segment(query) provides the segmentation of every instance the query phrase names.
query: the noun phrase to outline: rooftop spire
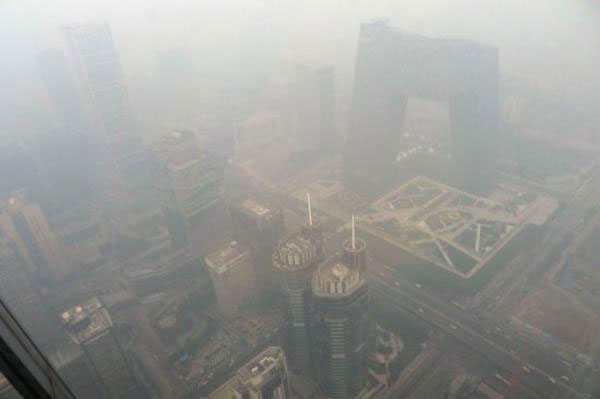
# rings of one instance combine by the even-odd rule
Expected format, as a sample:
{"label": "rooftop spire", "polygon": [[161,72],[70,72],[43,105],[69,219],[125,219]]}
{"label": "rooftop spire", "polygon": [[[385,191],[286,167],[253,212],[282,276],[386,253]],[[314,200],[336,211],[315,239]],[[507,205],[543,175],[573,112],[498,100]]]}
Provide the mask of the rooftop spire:
{"label": "rooftop spire", "polygon": [[355,243],[355,218],[353,213],[352,216],[352,248],[353,250],[356,249]]}
{"label": "rooftop spire", "polygon": [[310,194],[311,193],[307,192],[308,214],[308,218],[309,226],[312,226],[313,224],[312,218],[311,199]]}

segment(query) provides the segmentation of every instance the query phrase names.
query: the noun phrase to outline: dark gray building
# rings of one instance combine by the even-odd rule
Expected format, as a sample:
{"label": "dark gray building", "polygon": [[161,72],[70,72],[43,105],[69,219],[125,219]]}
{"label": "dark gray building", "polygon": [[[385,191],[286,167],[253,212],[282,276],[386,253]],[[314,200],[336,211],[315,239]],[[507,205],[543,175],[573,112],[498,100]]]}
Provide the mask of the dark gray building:
{"label": "dark gray building", "polygon": [[65,311],[61,316],[64,327],[75,343],[80,345],[87,359],[92,366],[96,380],[98,381],[107,397],[113,399],[133,399],[140,398],[141,389],[134,376],[123,349],[116,336],[114,331],[111,317],[98,298],[93,298],[88,301]]}
{"label": "dark gray building", "polygon": [[355,258],[356,248],[366,250],[366,244],[361,239],[353,239],[349,246],[355,248],[354,253],[349,255],[337,255],[328,259],[319,266],[313,278],[312,284],[314,320],[314,370],[328,398],[341,399],[356,398],[364,388],[367,374],[366,365],[366,350],[369,295],[364,268],[360,263],[352,264],[347,262]]}
{"label": "dark gray building", "polygon": [[494,142],[498,128],[498,82],[499,76],[498,49],[467,40],[433,39],[399,31],[380,23],[362,24],[358,45],[353,98],[344,159],[344,182],[355,191],[366,193],[381,186],[392,173],[408,99],[414,97],[449,102],[451,129],[454,151],[454,162],[458,168],[462,188],[472,192],[484,192],[492,185],[494,168]]}
{"label": "dark gray building", "polygon": [[47,94],[59,124],[71,126],[79,131],[83,134],[89,135],[92,124],[89,116],[85,108],[67,59],[63,51],[55,48],[51,48],[37,54],[36,60],[42,80],[45,86]]}
{"label": "dark gray building", "polygon": [[299,367],[307,368],[311,366],[312,340],[312,295],[311,284],[313,275],[324,256],[322,231],[319,223],[311,217],[309,221],[300,230],[281,240],[273,256],[273,265],[277,271],[284,299],[285,312],[284,317],[286,333],[286,350],[292,362]]}

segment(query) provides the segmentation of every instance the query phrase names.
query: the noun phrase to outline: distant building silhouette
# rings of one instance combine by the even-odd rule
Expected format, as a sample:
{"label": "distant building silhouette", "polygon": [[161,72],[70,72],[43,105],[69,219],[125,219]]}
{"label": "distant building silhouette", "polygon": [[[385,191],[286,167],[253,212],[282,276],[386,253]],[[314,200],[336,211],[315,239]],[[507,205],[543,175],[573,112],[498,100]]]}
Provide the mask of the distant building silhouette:
{"label": "distant building silhouette", "polygon": [[335,110],[335,75],[332,67],[315,67],[298,63],[296,67],[294,88],[295,102],[295,140],[301,149],[317,150],[330,149],[336,144],[336,136],[334,120]]}
{"label": "distant building silhouette", "polygon": [[26,190],[21,190],[14,193],[3,205],[0,215],[0,228],[8,238],[14,242],[15,248],[30,273],[40,278],[53,281],[59,281],[71,272],[71,266],[65,256],[65,249],[57,235],[51,228],[42,209],[37,204],[27,201]]}
{"label": "distant building silhouette", "polygon": [[94,127],[90,120],[90,117],[85,108],[75,80],[67,59],[63,51],[55,48],[51,48],[41,52],[36,55],[36,60],[45,88],[59,125],[67,125],[75,128],[86,136],[90,136]]}
{"label": "distant building silhouette", "polygon": [[[162,136],[153,146],[153,151],[157,159],[158,175],[157,184],[163,209],[169,229],[176,242],[185,243],[196,237],[201,237],[208,241],[207,233],[202,231],[208,225],[218,226],[221,222],[217,216],[224,213],[216,211],[222,199],[222,172],[214,155],[198,148],[198,144],[193,132],[186,130],[174,130]],[[199,246],[203,243],[194,243]]]}
{"label": "distant building silhouette", "polygon": [[408,99],[413,96],[436,100],[449,101],[451,128],[454,145],[454,161],[458,167],[462,181],[462,188],[472,192],[484,192],[493,186],[494,164],[494,140],[498,132],[499,80],[498,49],[466,40],[432,39],[396,30],[381,23],[370,23],[361,26],[356,62],[354,90],[344,160],[344,183],[357,192],[368,193],[382,186],[388,176],[392,175]]}

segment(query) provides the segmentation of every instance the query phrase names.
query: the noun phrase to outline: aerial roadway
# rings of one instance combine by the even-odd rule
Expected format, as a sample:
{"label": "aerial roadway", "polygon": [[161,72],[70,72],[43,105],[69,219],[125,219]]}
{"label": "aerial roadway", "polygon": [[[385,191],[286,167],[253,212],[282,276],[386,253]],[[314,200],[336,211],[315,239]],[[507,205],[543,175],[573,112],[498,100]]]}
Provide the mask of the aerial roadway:
{"label": "aerial roadway", "polygon": [[[404,309],[441,329],[489,359],[499,367],[499,375],[508,382],[516,380],[543,398],[590,398],[592,393],[581,389],[581,385],[574,383],[576,374],[581,380],[581,366],[575,373],[575,366],[544,348],[535,347],[504,327],[490,325],[464,311],[450,302],[443,301],[428,293],[425,287],[404,282],[391,267],[371,261],[369,273],[369,283],[372,294],[383,298],[391,305]],[[593,369],[585,367],[585,380],[600,378]]]}

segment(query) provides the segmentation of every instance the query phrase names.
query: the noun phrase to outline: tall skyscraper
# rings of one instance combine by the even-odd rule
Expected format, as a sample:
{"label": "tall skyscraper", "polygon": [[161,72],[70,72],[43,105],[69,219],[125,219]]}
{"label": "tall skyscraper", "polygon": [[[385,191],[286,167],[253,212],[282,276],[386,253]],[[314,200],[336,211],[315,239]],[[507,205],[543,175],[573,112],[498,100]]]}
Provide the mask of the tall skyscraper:
{"label": "tall skyscraper", "polygon": [[278,347],[269,347],[262,352],[238,370],[235,376],[215,391],[209,395],[209,399],[280,399],[288,399],[292,398],[290,389],[286,358],[284,352]]}
{"label": "tall skyscraper", "polygon": [[12,312],[27,332],[37,344],[44,348],[57,337],[59,326],[50,318],[48,310],[41,298],[38,288],[34,281],[17,249],[16,243],[12,240],[0,229],[0,297]]}
{"label": "tall skyscraper", "polygon": [[107,195],[115,208],[126,208],[128,215],[153,208],[155,198],[150,165],[151,160],[150,155],[141,145],[137,124],[127,90],[122,70],[109,26],[106,23],[64,27],[63,32],[67,45],[67,50],[84,94],[84,98],[97,124],[99,135],[94,141],[103,149],[104,171],[103,177]]}
{"label": "tall skyscraper", "polygon": [[[366,375],[366,363],[367,317],[369,298],[366,277],[360,265],[349,264],[347,255],[336,255],[322,263],[314,275],[312,286],[314,308],[315,366],[314,371],[328,397],[336,399],[356,398],[364,387]],[[354,233],[349,246],[356,248],[367,248],[362,240],[355,238]]]}
{"label": "tall skyscraper", "polygon": [[332,67],[316,67],[300,64],[296,66],[295,79],[295,139],[301,148],[314,150],[323,149],[330,149],[335,144],[336,136],[334,121],[335,105],[335,92],[334,71]]}
{"label": "tall skyscraper", "polygon": [[159,171],[158,188],[164,213],[167,219],[167,224],[175,241],[184,243],[197,236],[201,237],[207,225],[219,225],[219,221],[216,216],[223,213],[215,211],[222,197],[221,183],[222,175],[217,160],[212,154],[200,150],[193,132],[185,130],[178,130],[167,133],[158,140],[152,148],[157,158]]}
{"label": "tall skyscraper", "polygon": [[98,141],[108,147],[109,153],[117,161],[121,158],[129,155],[139,143],[138,131],[118,56],[108,24],[104,23],[64,27],[63,31],[71,61],[79,78],[85,96],[101,130],[102,138]]}
{"label": "tall skyscraper", "polygon": [[59,125],[66,125],[71,126],[83,134],[90,136],[90,130],[93,126],[83,104],[82,99],[65,55],[63,51],[55,48],[51,48],[37,54],[36,60],[42,80]]}
{"label": "tall skyscraper", "polygon": [[258,289],[263,299],[267,298],[273,293],[278,291],[273,278],[273,270],[272,255],[280,238],[284,235],[284,224],[283,213],[281,209],[265,202],[252,198],[247,198],[236,203],[230,207],[232,228],[234,236],[237,241],[245,244],[251,248],[255,264]]}
{"label": "tall skyscraper", "polygon": [[96,377],[108,398],[115,399],[125,399],[140,398],[140,388],[127,361],[126,356],[113,330],[113,326],[111,317],[98,298],[92,298],[86,302],[63,312],[61,317],[64,327],[75,343],[79,344],[92,366]]}
{"label": "tall skyscraper", "polygon": [[0,228],[8,238],[14,242],[16,250],[26,266],[29,272],[44,279],[57,281],[62,279],[70,273],[70,265],[65,257],[65,249],[55,233],[50,227],[44,213],[38,205],[27,201],[25,189],[14,193],[3,205],[0,215]]}
{"label": "tall skyscraper", "polygon": [[238,315],[243,306],[256,299],[256,280],[252,254],[247,247],[235,241],[232,241],[209,254],[205,259],[213,285],[219,311],[227,317],[232,318]]}
{"label": "tall skyscraper", "polygon": [[312,344],[312,325],[313,321],[312,308],[312,292],[311,285],[313,275],[324,256],[322,231],[319,222],[313,217],[309,204],[308,220],[302,227],[300,231],[295,232],[281,240],[273,256],[273,264],[278,273],[285,304],[285,316],[284,314],[286,341],[286,349],[293,363],[300,367],[307,368],[311,366],[311,355],[313,351]]}

